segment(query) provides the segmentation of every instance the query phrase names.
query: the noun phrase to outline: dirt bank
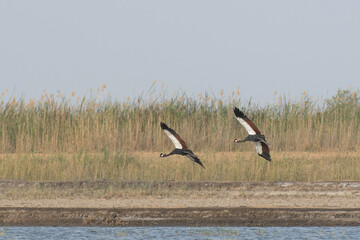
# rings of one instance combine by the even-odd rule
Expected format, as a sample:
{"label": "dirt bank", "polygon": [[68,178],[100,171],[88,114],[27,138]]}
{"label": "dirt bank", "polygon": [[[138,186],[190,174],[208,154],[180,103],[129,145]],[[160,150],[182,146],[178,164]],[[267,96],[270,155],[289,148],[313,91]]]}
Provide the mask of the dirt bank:
{"label": "dirt bank", "polygon": [[360,225],[360,182],[319,182],[315,183],[299,182],[264,183],[234,182],[111,182],[107,181],[65,182],[26,182],[2,180],[0,184],[0,225],[90,226],[152,226],[157,225],[170,226],[174,225],[191,226],[234,226],[238,225],[255,226],[309,226]]}
{"label": "dirt bank", "polygon": [[129,208],[125,209],[113,208],[109,209],[89,208],[0,208],[0,225],[45,226],[176,226],[283,226],[360,226],[360,209],[335,209],[291,208],[245,208]]}

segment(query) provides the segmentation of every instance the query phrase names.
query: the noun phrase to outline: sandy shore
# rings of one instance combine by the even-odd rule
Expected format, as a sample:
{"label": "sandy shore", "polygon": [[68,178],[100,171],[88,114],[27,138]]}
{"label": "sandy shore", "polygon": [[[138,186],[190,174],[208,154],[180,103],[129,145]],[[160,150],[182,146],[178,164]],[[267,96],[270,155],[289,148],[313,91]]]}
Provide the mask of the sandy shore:
{"label": "sandy shore", "polygon": [[[7,181],[1,181],[0,218],[0,224],[5,225],[87,226],[158,225],[169,226],[173,225],[194,226],[212,225],[217,226],[237,225],[258,226],[312,226],[355,225],[360,226],[360,182],[323,182],[319,183],[297,182],[262,183],[234,182],[176,182],[154,183],[138,182],[134,183],[94,182],[86,182],[76,183],[68,182],[56,183],[52,182],[38,183]],[[99,190],[112,188],[112,194],[102,198]],[[54,192],[53,197],[48,194],[44,198],[39,194],[31,195],[35,191]],[[69,196],[65,194],[58,194],[71,188],[76,194]],[[135,190],[144,188],[148,191]],[[129,193],[123,195],[124,190]],[[23,198],[21,192],[25,193]]]}

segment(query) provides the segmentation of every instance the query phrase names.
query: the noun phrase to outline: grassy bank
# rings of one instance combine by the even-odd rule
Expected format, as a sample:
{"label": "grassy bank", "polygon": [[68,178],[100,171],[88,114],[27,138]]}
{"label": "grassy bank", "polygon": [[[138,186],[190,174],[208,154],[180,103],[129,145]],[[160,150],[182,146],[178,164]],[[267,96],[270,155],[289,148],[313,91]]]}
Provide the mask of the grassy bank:
{"label": "grassy bank", "polygon": [[257,156],[255,152],[243,152],[239,153],[229,152],[199,152],[199,156],[202,160],[206,168],[205,170],[183,157],[172,157],[165,159],[158,157],[158,153],[108,153],[99,154],[82,153],[74,154],[21,154],[1,155],[0,160],[0,174],[3,179],[18,179],[38,181],[50,180],[63,181],[96,180],[137,181],[326,181],[349,180],[360,180],[360,170],[359,152],[339,153],[279,152],[273,152],[274,161],[270,163]]}
{"label": "grassy bank", "polygon": [[[218,97],[203,93],[194,98],[181,94],[166,97],[166,91],[150,91],[149,95],[123,101],[115,100],[105,94],[105,85],[87,99],[76,97],[75,92],[69,97],[44,93],[39,99],[32,99],[28,102],[22,99],[9,98],[4,91],[0,107],[0,178],[36,180],[81,180],[94,179],[145,180],[188,180],[231,181],[297,181],[360,180],[359,173],[358,152],[360,148],[360,98],[358,90],[339,90],[336,95],[328,99],[314,100],[305,93],[298,98],[287,100],[283,97],[274,95],[277,100],[272,104],[261,106],[242,101],[238,91],[226,97],[221,91]],[[247,133],[234,117],[232,108],[239,106],[260,128],[270,143],[271,153],[274,161],[270,164],[256,155],[252,143],[234,144],[232,139],[245,137]],[[158,159],[159,152],[170,152],[174,146],[159,126],[160,121],[164,121],[184,138],[192,150],[197,153],[207,168],[204,172],[185,158]]]}

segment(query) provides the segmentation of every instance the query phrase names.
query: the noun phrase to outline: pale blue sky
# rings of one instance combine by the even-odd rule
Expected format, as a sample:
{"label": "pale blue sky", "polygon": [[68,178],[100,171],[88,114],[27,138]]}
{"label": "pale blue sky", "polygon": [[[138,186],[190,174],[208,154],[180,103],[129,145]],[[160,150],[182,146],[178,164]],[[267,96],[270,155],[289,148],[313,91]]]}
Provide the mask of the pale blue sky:
{"label": "pale blue sky", "polygon": [[219,94],[222,88],[227,96],[238,87],[244,99],[252,98],[255,102],[262,103],[273,102],[274,91],[297,98],[304,90],[314,97],[329,97],[339,88],[347,89],[350,85],[357,90],[360,84],[360,1],[337,1],[325,0],[291,1],[287,0],[269,1],[213,1],[207,0],[183,1],[165,1],[65,0],[58,1],[40,0],[24,1],[0,0],[0,91],[7,89],[16,96],[39,97],[44,89],[54,94],[58,89],[69,95],[74,90],[78,96],[89,95],[89,89],[106,84],[108,93],[119,100],[136,96],[149,89],[154,81],[164,82],[168,93],[179,91],[192,95],[207,91]]}

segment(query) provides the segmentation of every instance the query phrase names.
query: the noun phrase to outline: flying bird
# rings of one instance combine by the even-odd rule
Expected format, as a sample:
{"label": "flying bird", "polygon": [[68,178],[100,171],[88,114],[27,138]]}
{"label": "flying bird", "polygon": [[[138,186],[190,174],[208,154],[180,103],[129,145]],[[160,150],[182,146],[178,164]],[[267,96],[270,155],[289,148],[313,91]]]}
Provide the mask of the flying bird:
{"label": "flying bird", "polygon": [[237,139],[234,140],[235,143],[250,141],[254,142],[258,155],[262,157],[271,162],[272,160],[270,155],[270,151],[268,145],[269,145],[266,141],[265,136],[261,134],[259,130],[253,122],[247,118],[247,116],[236,107],[234,109],[234,113],[236,117],[236,118],[247,131],[249,135],[244,139],[240,141]]}
{"label": "flying bird", "polygon": [[165,154],[161,153],[159,157],[168,157],[168,156],[176,154],[188,157],[191,160],[196,163],[200,165],[205,169],[205,168],[200,160],[187,146],[183,139],[172,129],[168,127],[165,123],[161,122],[160,125],[166,134],[174,144],[175,145],[175,149],[170,153],[169,154]]}

